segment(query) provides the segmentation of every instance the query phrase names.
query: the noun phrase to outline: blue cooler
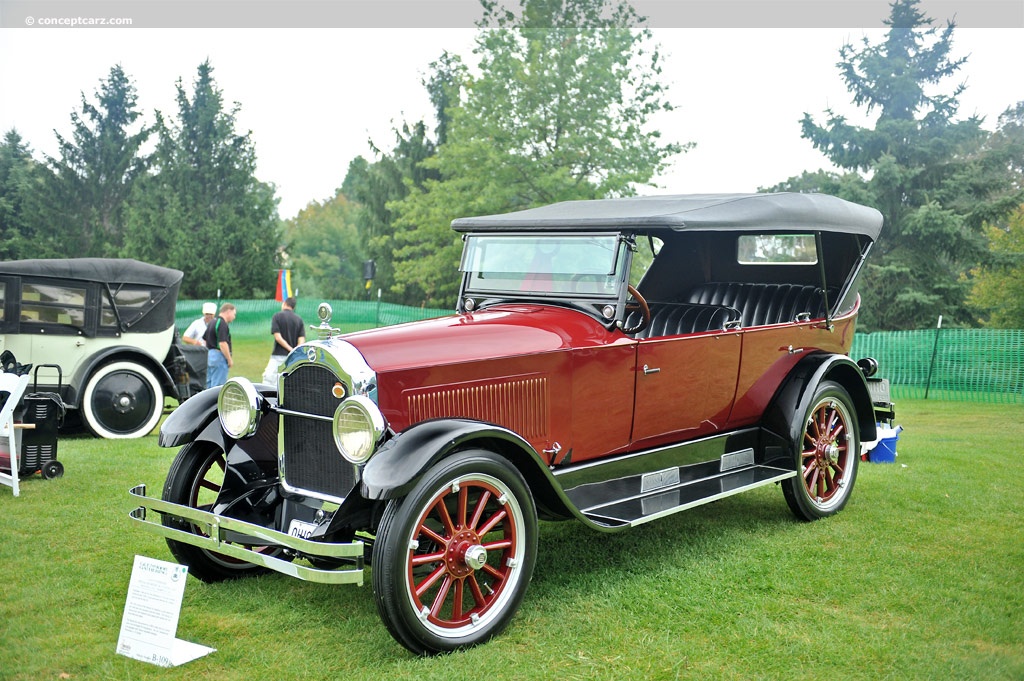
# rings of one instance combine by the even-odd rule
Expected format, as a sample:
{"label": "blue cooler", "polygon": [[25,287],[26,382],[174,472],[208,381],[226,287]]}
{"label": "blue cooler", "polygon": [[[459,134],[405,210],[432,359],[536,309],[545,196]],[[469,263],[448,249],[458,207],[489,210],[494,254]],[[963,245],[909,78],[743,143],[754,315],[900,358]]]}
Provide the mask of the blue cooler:
{"label": "blue cooler", "polygon": [[870,452],[868,456],[868,460],[873,463],[894,463],[897,455],[896,447],[899,437],[899,433],[903,430],[901,425],[894,428],[885,427],[880,425],[876,428],[879,439],[877,444]]}

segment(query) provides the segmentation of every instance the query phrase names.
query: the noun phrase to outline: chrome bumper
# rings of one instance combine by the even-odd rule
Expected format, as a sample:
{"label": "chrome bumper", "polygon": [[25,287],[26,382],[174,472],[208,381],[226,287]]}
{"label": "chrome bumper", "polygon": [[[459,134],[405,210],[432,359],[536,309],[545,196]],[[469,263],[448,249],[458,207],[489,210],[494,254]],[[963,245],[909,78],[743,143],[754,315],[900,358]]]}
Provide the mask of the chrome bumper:
{"label": "chrome bumper", "polygon": [[[262,566],[283,574],[307,581],[332,584],[363,584],[363,567],[364,545],[361,541],[342,543],[329,543],[306,540],[250,523],[146,496],[146,486],[142,484],[129,490],[129,494],[142,504],[129,513],[129,517],[165,538],[195,546],[256,565]],[[338,569],[320,569],[300,565],[248,549],[236,543],[226,542],[222,534],[225,530],[251,537],[260,541],[293,550],[297,553],[306,556],[335,559],[353,559],[356,567]],[[147,518],[148,511],[185,520],[198,526],[205,536],[166,526]]]}

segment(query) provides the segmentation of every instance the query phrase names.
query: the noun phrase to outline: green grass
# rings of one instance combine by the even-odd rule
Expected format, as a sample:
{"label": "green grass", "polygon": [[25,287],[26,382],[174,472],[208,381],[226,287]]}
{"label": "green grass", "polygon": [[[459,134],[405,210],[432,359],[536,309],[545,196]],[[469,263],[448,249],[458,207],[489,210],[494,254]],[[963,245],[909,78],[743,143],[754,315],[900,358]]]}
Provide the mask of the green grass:
{"label": "green grass", "polygon": [[[128,487],[144,481],[158,494],[174,451],[157,448],[155,435],[127,442],[62,437],[58,452],[67,474],[59,480],[25,479],[19,499],[0,486],[0,679],[209,679],[218,681],[264,679],[593,679],[1024,679],[1024,481],[1020,475],[1024,417],[1021,406],[905,401],[897,404],[902,433],[895,465],[863,464],[850,506],[834,518],[808,525],[793,520],[778,488],[765,488],[614,535],[597,534],[576,523],[542,523],[537,569],[526,599],[506,633],[483,647],[433,659],[414,658],[391,639],[377,617],[370,587],[312,585],[278,575],[212,585],[188,579],[177,635],[216,648],[217,652],[176,669],[161,669],[114,654],[134,554],[173,561],[162,539],[130,523]],[[255,374],[239,359],[245,375],[257,376],[266,358],[253,347]]]}

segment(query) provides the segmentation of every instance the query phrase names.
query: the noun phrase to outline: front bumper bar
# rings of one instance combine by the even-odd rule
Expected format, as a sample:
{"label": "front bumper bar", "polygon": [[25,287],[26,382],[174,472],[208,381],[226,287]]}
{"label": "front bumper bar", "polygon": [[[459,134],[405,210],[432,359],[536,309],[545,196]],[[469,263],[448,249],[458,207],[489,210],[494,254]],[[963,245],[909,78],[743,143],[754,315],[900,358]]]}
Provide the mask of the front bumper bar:
{"label": "front bumper bar", "polygon": [[[333,584],[363,584],[364,542],[327,543],[304,539],[232,518],[146,496],[146,486],[141,484],[129,490],[129,494],[142,504],[128,514],[132,520],[140,522],[148,529],[166,538],[191,545],[257,565],[306,581]],[[268,543],[285,548],[303,556],[328,559],[345,559],[354,561],[354,566],[337,569],[320,569],[297,564],[249,549],[239,544],[226,541],[222,536],[225,531],[251,537],[259,543]],[[201,535],[165,525],[147,518],[148,511],[180,519],[196,525]]]}

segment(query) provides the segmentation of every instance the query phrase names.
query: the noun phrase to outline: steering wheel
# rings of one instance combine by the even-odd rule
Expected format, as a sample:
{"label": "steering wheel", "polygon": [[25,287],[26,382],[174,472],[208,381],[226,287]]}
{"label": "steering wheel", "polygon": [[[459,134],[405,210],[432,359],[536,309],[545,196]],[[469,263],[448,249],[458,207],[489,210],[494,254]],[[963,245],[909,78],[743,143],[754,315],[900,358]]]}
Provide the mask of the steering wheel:
{"label": "steering wheel", "polygon": [[641,295],[633,285],[627,285],[627,292],[635,299],[636,303],[627,303],[625,308],[627,312],[639,309],[642,317],[641,321],[633,327],[627,327],[623,326],[621,330],[624,334],[631,335],[639,332],[647,328],[651,321],[651,315],[648,303]]}

